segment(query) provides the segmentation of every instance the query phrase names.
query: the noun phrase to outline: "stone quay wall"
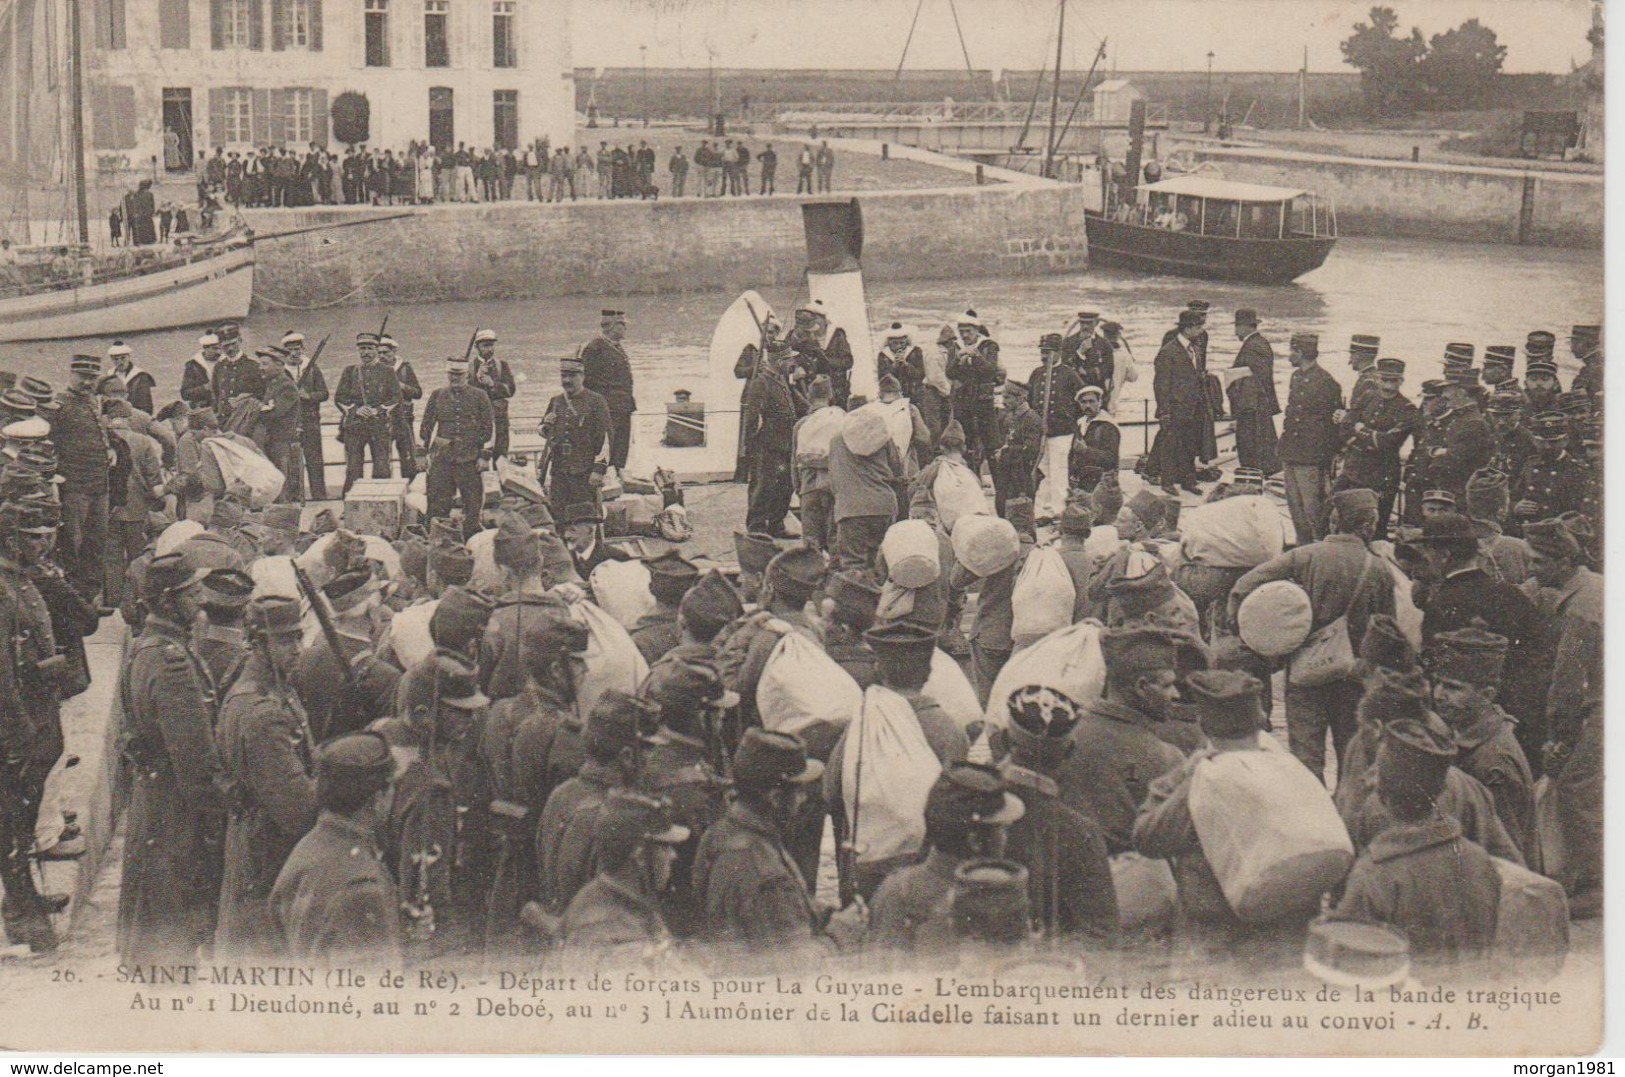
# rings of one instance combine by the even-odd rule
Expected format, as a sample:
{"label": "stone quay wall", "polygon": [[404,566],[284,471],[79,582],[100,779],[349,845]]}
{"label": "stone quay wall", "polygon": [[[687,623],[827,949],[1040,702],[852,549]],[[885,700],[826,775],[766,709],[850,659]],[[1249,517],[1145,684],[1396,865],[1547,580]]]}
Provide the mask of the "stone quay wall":
{"label": "stone quay wall", "polygon": [[1230,180],[1304,188],[1333,200],[1340,233],[1351,236],[1387,236],[1601,249],[1604,235],[1604,182],[1601,174],[1575,174],[1336,157],[1279,151],[1209,148],[1189,148],[1196,160],[1214,162]]}
{"label": "stone quay wall", "polygon": [[[262,236],[325,224],[344,225],[264,243],[258,247],[256,308],[305,309],[340,305],[562,296],[571,294],[711,292],[796,284],[804,277],[806,255],[800,203],[809,198],[582,202],[556,205],[517,202],[390,209],[385,207],[245,211],[244,217]],[[910,279],[1046,274],[1085,267],[1084,189],[1076,186],[1000,184],[982,187],[861,194],[865,234],[863,265],[875,278]],[[367,225],[354,222],[394,213],[411,215]]]}

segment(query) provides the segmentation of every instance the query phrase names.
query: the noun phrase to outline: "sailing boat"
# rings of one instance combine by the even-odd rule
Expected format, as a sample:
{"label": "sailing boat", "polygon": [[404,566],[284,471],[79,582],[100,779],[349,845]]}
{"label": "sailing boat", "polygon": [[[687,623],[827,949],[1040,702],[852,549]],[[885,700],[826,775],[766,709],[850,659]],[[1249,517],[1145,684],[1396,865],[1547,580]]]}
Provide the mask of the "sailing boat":
{"label": "sailing boat", "polygon": [[47,259],[10,265],[11,282],[0,283],[0,342],[32,341],[136,332],[246,318],[252,298],[255,260],[254,233],[242,227],[171,248],[129,248],[117,256],[96,256],[90,249],[85,161],[83,57],[79,0],[66,0],[70,75],[70,131],[69,176],[78,225],[78,245],[56,249]]}

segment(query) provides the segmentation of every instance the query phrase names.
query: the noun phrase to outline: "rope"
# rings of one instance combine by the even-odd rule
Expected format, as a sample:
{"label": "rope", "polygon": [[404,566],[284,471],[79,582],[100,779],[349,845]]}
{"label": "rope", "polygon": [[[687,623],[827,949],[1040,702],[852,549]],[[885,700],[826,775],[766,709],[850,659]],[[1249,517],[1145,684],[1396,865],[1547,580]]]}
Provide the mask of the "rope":
{"label": "rope", "polygon": [[386,270],[381,269],[348,293],[330,302],[312,305],[300,305],[280,301],[256,291],[254,295],[254,299],[280,309],[299,311],[312,311],[323,310],[343,304],[363,291]]}

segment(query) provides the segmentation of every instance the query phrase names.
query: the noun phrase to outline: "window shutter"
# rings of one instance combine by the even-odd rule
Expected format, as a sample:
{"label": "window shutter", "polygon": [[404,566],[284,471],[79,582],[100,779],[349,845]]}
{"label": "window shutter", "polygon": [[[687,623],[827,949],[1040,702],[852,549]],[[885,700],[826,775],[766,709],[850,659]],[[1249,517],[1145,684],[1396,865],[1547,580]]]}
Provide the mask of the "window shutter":
{"label": "window shutter", "polygon": [[224,49],[224,37],[225,23],[224,0],[209,0],[210,4],[211,48],[217,50]]}
{"label": "window shutter", "polygon": [[110,104],[114,119],[115,148],[123,150],[132,149],[136,147],[135,130],[135,113],[136,109],[135,89],[131,86],[118,85],[110,87]]}
{"label": "window shutter", "polygon": [[270,91],[266,89],[252,89],[251,94],[251,125],[252,141],[257,144],[270,142]]}
{"label": "window shutter", "polygon": [[160,47],[167,49],[190,49],[190,0],[160,0],[159,7],[160,35]]}
{"label": "window shutter", "polygon": [[249,0],[249,48],[255,50],[263,50],[265,46],[264,39],[264,0]]}
{"label": "window shutter", "polygon": [[287,142],[290,134],[288,120],[289,96],[285,89],[271,89],[269,93],[269,112],[268,127],[269,141],[276,146]]}
{"label": "window shutter", "polygon": [[468,37],[467,26],[468,4],[459,3],[458,0],[448,0],[448,30],[449,66],[455,68],[467,64],[467,54]]}
{"label": "window shutter", "polygon": [[289,0],[271,0],[271,47],[273,51],[284,51],[287,46],[287,33],[289,18]]}
{"label": "window shutter", "polygon": [[313,51],[321,51],[323,34],[322,0],[308,0],[309,36],[309,48]]}
{"label": "window shutter", "polygon": [[310,94],[311,98],[312,140],[319,146],[325,149],[328,145],[329,106],[328,95],[326,89],[311,89]]}
{"label": "window shutter", "polygon": [[106,0],[108,24],[108,37],[107,46],[111,49],[124,49],[127,45],[126,35],[125,8],[124,0]]}
{"label": "window shutter", "polygon": [[207,142],[214,147],[224,145],[224,137],[226,128],[224,114],[224,91],[219,88],[210,88],[208,96],[208,123]]}

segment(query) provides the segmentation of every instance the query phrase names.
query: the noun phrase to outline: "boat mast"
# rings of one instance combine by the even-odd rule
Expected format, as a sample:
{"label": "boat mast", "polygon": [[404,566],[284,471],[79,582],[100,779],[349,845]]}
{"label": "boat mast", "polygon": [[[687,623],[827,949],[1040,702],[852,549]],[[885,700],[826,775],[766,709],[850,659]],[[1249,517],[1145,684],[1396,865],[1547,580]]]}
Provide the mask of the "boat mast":
{"label": "boat mast", "polygon": [[1043,172],[1044,177],[1052,177],[1054,157],[1057,149],[1056,139],[1061,71],[1063,56],[1065,17],[1067,0],[1060,0],[1060,8],[1057,38],[1056,61],[1052,90],[1046,155]]}
{"label": "boat mast", "polygon": [[85,170],[86,145],[84,128],[83,73],[83,54],[81,32],[81,0],[66,0],[68,19],[71,75],[70,92],[70,167],[77,213],[77,221],[80,244],[88,247],[90,243],[87,185]]}

